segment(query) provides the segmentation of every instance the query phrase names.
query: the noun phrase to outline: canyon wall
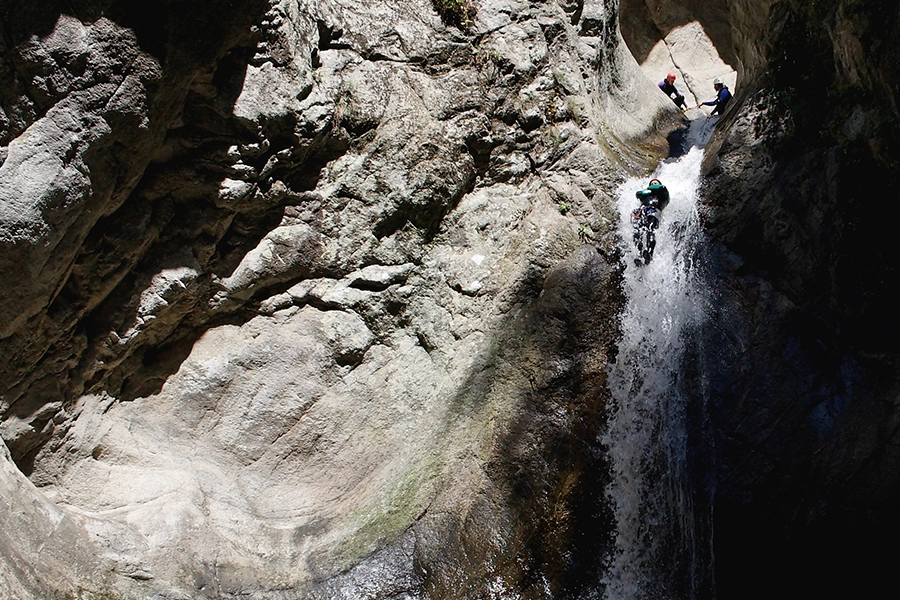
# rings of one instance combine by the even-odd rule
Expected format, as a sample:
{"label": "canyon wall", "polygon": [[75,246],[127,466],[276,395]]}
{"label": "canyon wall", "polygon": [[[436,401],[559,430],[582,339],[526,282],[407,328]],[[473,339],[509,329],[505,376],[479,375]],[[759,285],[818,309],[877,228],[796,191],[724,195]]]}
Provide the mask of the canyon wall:
{"label": "canyon wall", "polygon": [[[889,581],[890,557],[880,550],[900,531],[896,510],[900,496],[897,442],[900,420],[897,402],[898,321],[889,289],[896,276],[895,248],[881,206],[900,158],[900,119],[896,65],[900,16],[897,4],[844,2],[822,3],[795,2],[772,7],[773,30],[765,69],[755,78],[731,124],[708,157],[708,232],[720,243],[716,260],[730,275],[714,284],[722,291],[717,319],[722,328],[711,337],[721,353],[711,361],[716,389],[715,418],[721,516],[721,549],[722,580],[738,574],[722,591],[731,591],[748,581],[750,594],[788,576],[787,594],[874,595]],[[763,564],[773,579],[757,577]]]}

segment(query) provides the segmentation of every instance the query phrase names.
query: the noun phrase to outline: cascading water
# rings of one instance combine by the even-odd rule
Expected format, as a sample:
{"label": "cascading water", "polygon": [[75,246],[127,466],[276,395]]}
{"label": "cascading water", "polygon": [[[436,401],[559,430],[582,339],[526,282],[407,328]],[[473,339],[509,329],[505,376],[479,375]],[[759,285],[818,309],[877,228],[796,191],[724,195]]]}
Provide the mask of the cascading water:
{"label": "cascading water", "polygon": [[702,150],[713,123],[703,118],[694,121],[687,137],[695,146],[684,156],[664,162],[655,174],[670,191],[671,202],[662,213],[654,258],[647,266],[635,266],[636,251],[632,245],[630,211],[639,205],[634,193],[646,186],[649,177],[628,180],[619,189],[621,236],[628,246],[624,284],[629,303],[621,318],[622,339],[609,382],[614,401],[607,427],[600,441],[608,448],[613,478],[607,491],[615,516],[615,544],[604,580],[605,600],[672,600],[712,598],[711,510],[697,448],[702,447],[705,413],[702,377],[693,368],[685,372],[686,358],[695,355],[708,298],[698,258],[703,238],[696,203]]}

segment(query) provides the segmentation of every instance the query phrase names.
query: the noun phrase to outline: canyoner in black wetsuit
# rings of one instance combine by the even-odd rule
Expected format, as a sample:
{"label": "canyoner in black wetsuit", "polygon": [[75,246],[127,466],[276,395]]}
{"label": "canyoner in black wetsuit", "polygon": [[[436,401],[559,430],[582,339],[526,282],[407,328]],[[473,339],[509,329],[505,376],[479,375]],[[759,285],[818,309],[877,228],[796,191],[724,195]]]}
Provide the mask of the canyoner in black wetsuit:
{"label": "canyoner in black wetsuit", "polygon": [[674,84],[676,77],[675,73],[670,72],[663,81],[658,84],[659,89],[665,93],[669,98],[673,100],[676,105],[684,111],[687,107],[685,97],[679,92]]}
{"label": "canyoner in black wetsuit", "polygon": [[639,266],[647,264],[651,261],[656,244],[655,231],[659,226],[659,220],[662,210],[669,204],[669,192],[659,179],[654,178],[649,183],[648,187],[635,193],[642,205],[632,211],[631,216],[633,231],[633,241],[638,251],[639,257],[635,259],[635,264]]}
{"label": "canyoner in black wetsuit", "polygon": [[707,119],[717,114],[721,115],[728,103],[731,99],[732,95],[721,77],[716,77],[714,81],[714,88],[717,94],[715,99],[710,101],[701,103],[697,105],[698,110],[702,106],[714,106],[713,109],[707,117]]}

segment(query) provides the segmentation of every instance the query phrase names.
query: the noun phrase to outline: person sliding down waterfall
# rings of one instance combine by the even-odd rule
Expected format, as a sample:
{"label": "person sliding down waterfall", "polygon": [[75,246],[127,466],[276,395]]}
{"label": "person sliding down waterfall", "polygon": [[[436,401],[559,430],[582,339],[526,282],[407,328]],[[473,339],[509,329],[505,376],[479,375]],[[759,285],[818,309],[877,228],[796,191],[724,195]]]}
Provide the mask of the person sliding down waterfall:
{"label": "person sliding down waterfall", "polygon": [[647,264],[651,261],[656,244],[655,231],[659,226],[659,220],[662,210],[669,204],[669,193],[667,189],[656,177],[649,181],[648,187],[635,193],[642,205],[632,211],[631,216],[633,231],[633,241],[641,257],[635,259],[635,264],[639,266]]}

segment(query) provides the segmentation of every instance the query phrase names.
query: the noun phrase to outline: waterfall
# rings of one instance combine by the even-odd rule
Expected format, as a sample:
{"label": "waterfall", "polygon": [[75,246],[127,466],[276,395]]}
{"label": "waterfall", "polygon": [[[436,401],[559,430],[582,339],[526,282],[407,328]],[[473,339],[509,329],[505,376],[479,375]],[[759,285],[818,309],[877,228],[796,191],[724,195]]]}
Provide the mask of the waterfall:
{"label": "waterfall", "polygon": [[705,408],[702,372],[685,365],[696,358],[709,292],[704,285],[700,256],[703,236],[696,203],[703,143],[714,123],[703,118],[694,121],[686,139],[695,145],[682,157],[665,161],[654,174],[670,191],[671,202],[662,214],[653,261],[649,265],[636,266],[633,259],[638,254],[631,244],[630,211],[639,205],[634,193],[647,185],[649,176],[629,180],[619,188],[620,232],[627,249],[624,284],[629,303],[621,318],[622,335],[616,362],[612,367],[609,383],[613,399],[607,428],[601,438],[610,456],[612,481],[607,490],[615,520],[615,544],[604,579],[605,600],[673,600],[713,598],[710,493],[703,479],[702,454]]}

